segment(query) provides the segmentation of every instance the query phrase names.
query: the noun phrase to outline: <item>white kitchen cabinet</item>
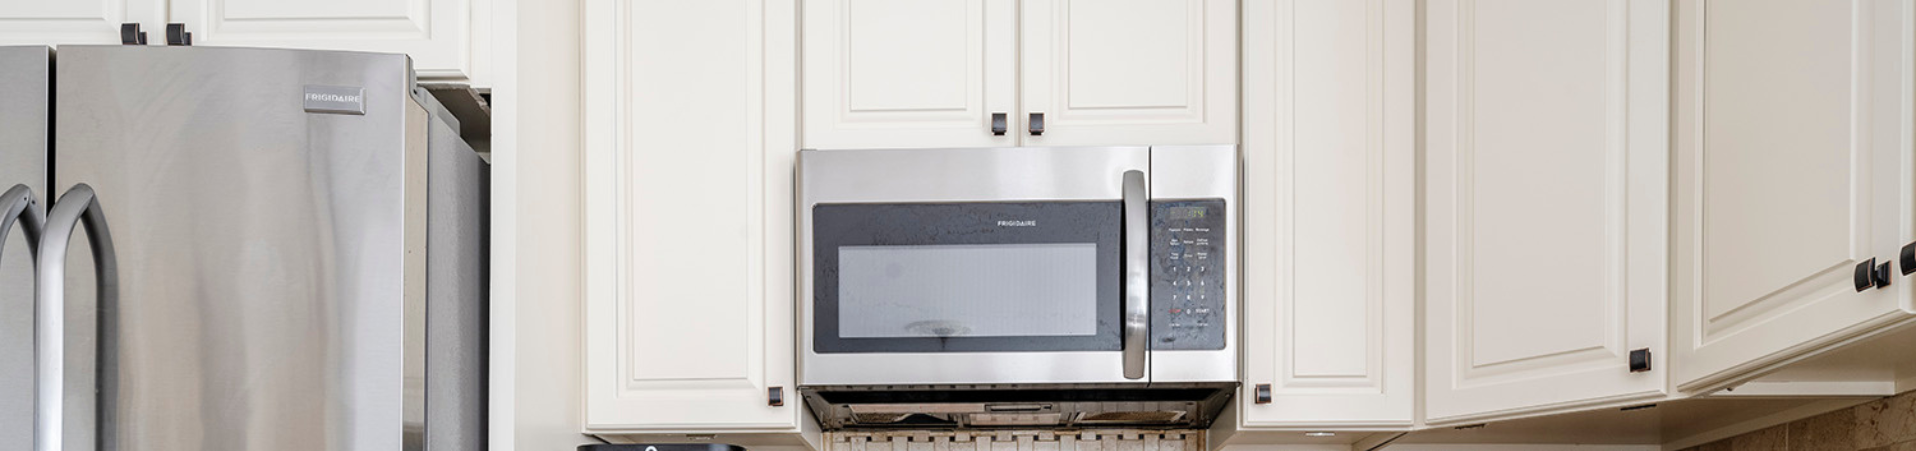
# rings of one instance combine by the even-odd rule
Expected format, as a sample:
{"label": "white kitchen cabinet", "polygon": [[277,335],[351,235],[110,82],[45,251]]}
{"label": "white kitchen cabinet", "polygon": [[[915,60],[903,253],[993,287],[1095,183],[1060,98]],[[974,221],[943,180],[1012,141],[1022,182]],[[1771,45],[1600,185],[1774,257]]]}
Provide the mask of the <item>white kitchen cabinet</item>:
{"label": "white kitchen cabinet", "polygon": [[[590,0],[585,3],[585,104],[585,355],[585,432],[606,435],[661,433],[799,433],[806,424],[795,384],[794,343],[793,165],[796,157],[796,0],[745,0],[686,2]],[[775,390],[784,395],[782,405],[773,405],[768,394]]]}
{"label": "white kitchen cabinet", "polygon": [[[1237,2],[1230,0],[960,0],[936,2],[901,2],[881,0],[821,0],[803,2],[803,147],[824,149],[1191,144],[1235,144],[1237,125]],[[1003,135],[994,134],[994,114],[1003,114]],[[1034,131],[1033,113],[1043,113],[1042,128]]]}
{"label": "white kitchen cabinet", "polygon": [[483,88],[491,38],[483,27],[490,22],[491,0],[338,0],[314,1],[250,0],[156,0],[84,1],[0,0],[0,45],[119,44],[121,23],[139,23],[147,34],[149,45],[164,45],[166,24],[181,22],[192,35],[192,45],[293,48],[402,53],[412,56],[416,72],[423,79],[471,82]]}
{"label": "white kitchen cabinet", "polygon": [[[481,26],[490,22],[490,0],[337,0],[315,1],[257,0],[170,0],[166,22],[186,24],[196,46],[244,46],[405,53],[412,57],[415,70],[421,78],[472,81],[484,86],[483,66],[488,57],[490,37]],[[164,26],[151,28],[150,43],[164,43]]]}
{"label": "white kitchen cabinet", "polygon": [[[1027,146],[1071,146],[1235,143],[1237,139],[1237,59],[1238,53],[1237,2],[1233,0],[1022,0],[1022,29],[1021,102],[1015,128]],[[1035,129],[1032,114],[1042,114],[1042,130]]]}
{"label": "white kitchen cabinet", "polygon": [[[1009,118],[1016,113],[1016,8],[1014,0],[971,0],[924,2],[901,2],[886,0],[818,0],[804,2],[804,88],[805,146],[809,148],[976,147],[1015,146],[1019,139]],[[992,113],[1002,113],[1008,119],[1004,135],[992,134]]]}
{"label": "white kitchen cabinet", "polygon": [[120,43],[119,28],[122,23],[141,23],[146,29],[163,31],[165,0],[82,1],[78,0],[51,1],[47,0],[0,0],[0,45],[116,44]]}
{"label": "white kitchen cabinet", "polygon": [[[1238,430],[1406,428],[1415,420],[1415,286],[1415,3],[1411,0],[1312,0],[1288,2],[1251,2],[1244,4],[1244,128],[1246,336],[1243,387],[1238,396]],[[1256,387],[1269,385],[1271,401],[1256,402]]]}
{"label": "white kitchen cabinet", "polygon": [[1912,285],[1893,264],[1895,286],[1858,292],[1852,279],[1855,266],[1868,260],[1891,261],[1912,236],[1913,177],[1912,118],[1912,60],[1916,60],[1915,6],[1905,1],[1808,2],[1766,1],[1679,2],[1676,45],[1674,297],[1672,359],[1679,390],[1709,391],[1759,374],[1770,367],[1909,318]]}
{"label": "white kitchen cabinet", "polygon": [[[1429,424],[1453,424],[1657,398],[1666,391],[1664,360],[1668,198],[1668,3],[1652,0],[1431,0],[1426,9],[1425,172],[1425,416]],[[1630,353],[1645,350],[1654,357],[1649,371],[1631,372]]]}

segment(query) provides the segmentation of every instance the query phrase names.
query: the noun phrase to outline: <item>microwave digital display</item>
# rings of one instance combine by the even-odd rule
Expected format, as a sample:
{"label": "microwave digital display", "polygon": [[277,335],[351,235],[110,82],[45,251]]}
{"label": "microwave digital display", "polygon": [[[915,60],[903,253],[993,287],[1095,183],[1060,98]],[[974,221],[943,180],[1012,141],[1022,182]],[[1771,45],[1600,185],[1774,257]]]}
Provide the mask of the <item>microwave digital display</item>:
{"label": "microwave digital display", "polygon": [[1206,218],[1210,206],[1167,206],[1162,209],[1164,219],[1177,221],[1186,220],[1202,219]]}

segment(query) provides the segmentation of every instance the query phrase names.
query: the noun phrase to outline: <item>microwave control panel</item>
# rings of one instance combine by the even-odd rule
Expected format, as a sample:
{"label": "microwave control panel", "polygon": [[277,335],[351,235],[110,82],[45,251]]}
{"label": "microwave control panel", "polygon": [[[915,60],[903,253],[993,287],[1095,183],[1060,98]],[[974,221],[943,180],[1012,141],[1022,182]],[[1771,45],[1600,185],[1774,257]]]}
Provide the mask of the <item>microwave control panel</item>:
{"label": "microwave control panel", "polygon": [[1224,348],[1227,256],[1225,252],[1227,219],[1224,200],[1218,199],[1151,201],[1151,280],[1150,289],[1152,350],[1220,350]]}

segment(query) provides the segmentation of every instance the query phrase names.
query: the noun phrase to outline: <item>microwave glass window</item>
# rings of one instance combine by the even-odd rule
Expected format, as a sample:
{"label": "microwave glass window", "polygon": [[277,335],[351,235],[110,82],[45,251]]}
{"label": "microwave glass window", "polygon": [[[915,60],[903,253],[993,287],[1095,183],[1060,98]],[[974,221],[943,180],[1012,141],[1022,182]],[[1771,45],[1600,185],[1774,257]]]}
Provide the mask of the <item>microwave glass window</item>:
{"label": "microwave glass window", "polygon": [[1113,351],[1122,348],[1120,243],[1122,232],[1122,203],[1117,201],[818,204],[812,212],[813,285],[811,294],[813,351],[820,353]]}
{"label": "microwave glass window", "polygon": [[1097,246],[1094,242],[1049,244],[919,245],[889,246],[844,246],[839,248],[839,333],[842,338],[1088,336],[1098,333]]}

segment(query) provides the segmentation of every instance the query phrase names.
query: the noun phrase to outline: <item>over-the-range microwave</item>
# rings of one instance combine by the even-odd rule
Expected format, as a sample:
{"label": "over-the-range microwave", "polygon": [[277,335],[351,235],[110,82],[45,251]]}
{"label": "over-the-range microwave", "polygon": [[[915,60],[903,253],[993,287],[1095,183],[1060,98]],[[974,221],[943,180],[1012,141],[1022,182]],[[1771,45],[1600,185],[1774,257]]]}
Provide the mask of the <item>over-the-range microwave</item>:
{"label": "over-the-range microwave", "polygon": [[1058,427],[1207,427],[1238,387],[1238,156],[1235,146],[1196,146],[843,150],[803,150],[799,156],[800,392],[825,428]]}

